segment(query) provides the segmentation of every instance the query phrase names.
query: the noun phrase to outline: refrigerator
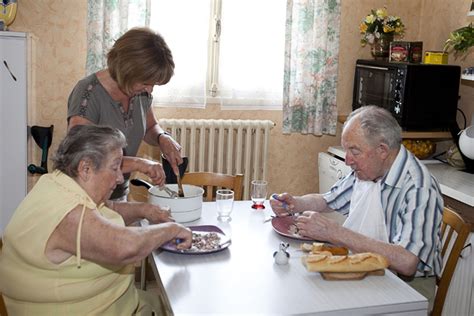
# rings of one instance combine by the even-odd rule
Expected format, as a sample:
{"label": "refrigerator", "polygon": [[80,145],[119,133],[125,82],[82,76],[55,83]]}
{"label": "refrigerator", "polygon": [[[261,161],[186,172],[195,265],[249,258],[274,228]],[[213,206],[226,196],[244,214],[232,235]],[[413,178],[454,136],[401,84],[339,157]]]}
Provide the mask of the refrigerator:
{"label": "refrigerator", "polygon": [[0,146],[1,150],[0,159],[0,236],[2,236],[5,228],[16,208],[25,196],[27,192],[27,100],[27,34],[19,32],[1,31],[0,36]]}

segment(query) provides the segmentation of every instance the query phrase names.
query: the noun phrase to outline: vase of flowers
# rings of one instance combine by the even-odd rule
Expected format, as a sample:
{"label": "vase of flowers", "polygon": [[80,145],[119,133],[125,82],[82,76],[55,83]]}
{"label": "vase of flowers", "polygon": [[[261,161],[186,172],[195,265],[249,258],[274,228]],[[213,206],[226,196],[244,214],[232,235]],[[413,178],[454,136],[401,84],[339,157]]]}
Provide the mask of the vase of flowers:
{"label": "vase of flowers", "polygon": [[361,43],[362,46],[369,44],[371,45],[371,53],[375,58],[388,59],[390,43],[394,40],[394,36],[403,36],[405,27],[400,17],[396,16],[388,15],[386,7],[373,10],[364,18],[360,25],[360,33],[362,34]]}

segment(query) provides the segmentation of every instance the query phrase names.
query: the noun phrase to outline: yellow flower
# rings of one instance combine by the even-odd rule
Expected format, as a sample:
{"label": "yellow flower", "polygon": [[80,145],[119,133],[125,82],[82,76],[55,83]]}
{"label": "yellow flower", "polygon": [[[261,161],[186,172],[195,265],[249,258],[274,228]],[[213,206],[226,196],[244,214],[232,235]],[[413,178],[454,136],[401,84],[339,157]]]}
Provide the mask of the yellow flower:
{"label": "yellow flower", "polygon": [[374,15],[371,14],[369,15],[365,18],[365,22],[369,24],[373,23],[375,20],[376,19]]}
{"label": "yellow flower", "polygon": [[391,27],[387,25],[384,25],[383,28],[383,32],[385,33],[389,33],[395,30],[394,29],[394,28]]}
{"label": "yellow flower", "polygon": [[387,13],[386,8],[379,8],[381,9],[377,9],[376,12],[377,17],[382,18],[380,19],[384,19],[387,15]]}
{"label": "yellow flower", "polygon": [[367,30],[367,25],[365,23],[361,23],[360,26],[360,33],[365,33]]}

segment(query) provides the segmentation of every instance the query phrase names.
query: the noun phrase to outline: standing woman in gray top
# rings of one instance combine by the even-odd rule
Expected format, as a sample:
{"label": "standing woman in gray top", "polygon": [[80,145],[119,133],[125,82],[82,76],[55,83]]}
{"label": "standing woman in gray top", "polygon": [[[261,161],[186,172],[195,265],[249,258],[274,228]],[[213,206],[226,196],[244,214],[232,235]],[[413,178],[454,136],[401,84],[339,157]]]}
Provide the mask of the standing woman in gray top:
{"label": "standing woman in gray top", "polygon": [[78,125],[88,124],[107,125],[120,129],[126,137],[128,146],[124,149],[123,170],[125,181],[122,185],[118,186],[112,195],[111,199],[125,200],[128,193],[130,171],[139,171],[150,177],[153,183],[160,186],[165,183],[165,174],[160,163],[146,159],[136,157],[140,145],[142,140],[153,146],[159,146],[160,150],[171,164],[175,173],[179,172],[177,166],[183,162],[180,154],[181,146],[160,127],[152,109],[152,93],[154,85],[164,85],[170,80],[174,73],[174,63],[171,52],[163,38],[158,34],[147,28],[135,28],[129,30],[117,40],[107,55],[107,68],[90,75],[78,82],[69,96],[68,105],[68,128]]}

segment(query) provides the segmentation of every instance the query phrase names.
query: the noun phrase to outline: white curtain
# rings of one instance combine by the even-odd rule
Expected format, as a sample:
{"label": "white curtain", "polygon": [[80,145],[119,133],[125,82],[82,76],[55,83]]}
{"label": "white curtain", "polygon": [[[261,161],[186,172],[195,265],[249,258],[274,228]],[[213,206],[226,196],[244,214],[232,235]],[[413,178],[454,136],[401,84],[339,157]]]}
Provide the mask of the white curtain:
{"label": "white curtain", "polygon": [[151,16],[150,27],[161,34],[167,43],[172,53],[175,64],[175,70],[174,75],[166,85],[155,87],[153,93],[154,105],[178,107],[205,107],[206,101],[206,79],[208,60],[208,41],[211,0],[151,0]]}
{"label": "white curtain", "polygon": [[245,108],[276,109],[280,110],[282,106],[285,37],[285,7],[284,0],[241,0],[237,1],[224,1],[222,8],[222,19],[223,23],[222,30],[220,48],[219,77],[219,88],[221,101],[224,106]]}

